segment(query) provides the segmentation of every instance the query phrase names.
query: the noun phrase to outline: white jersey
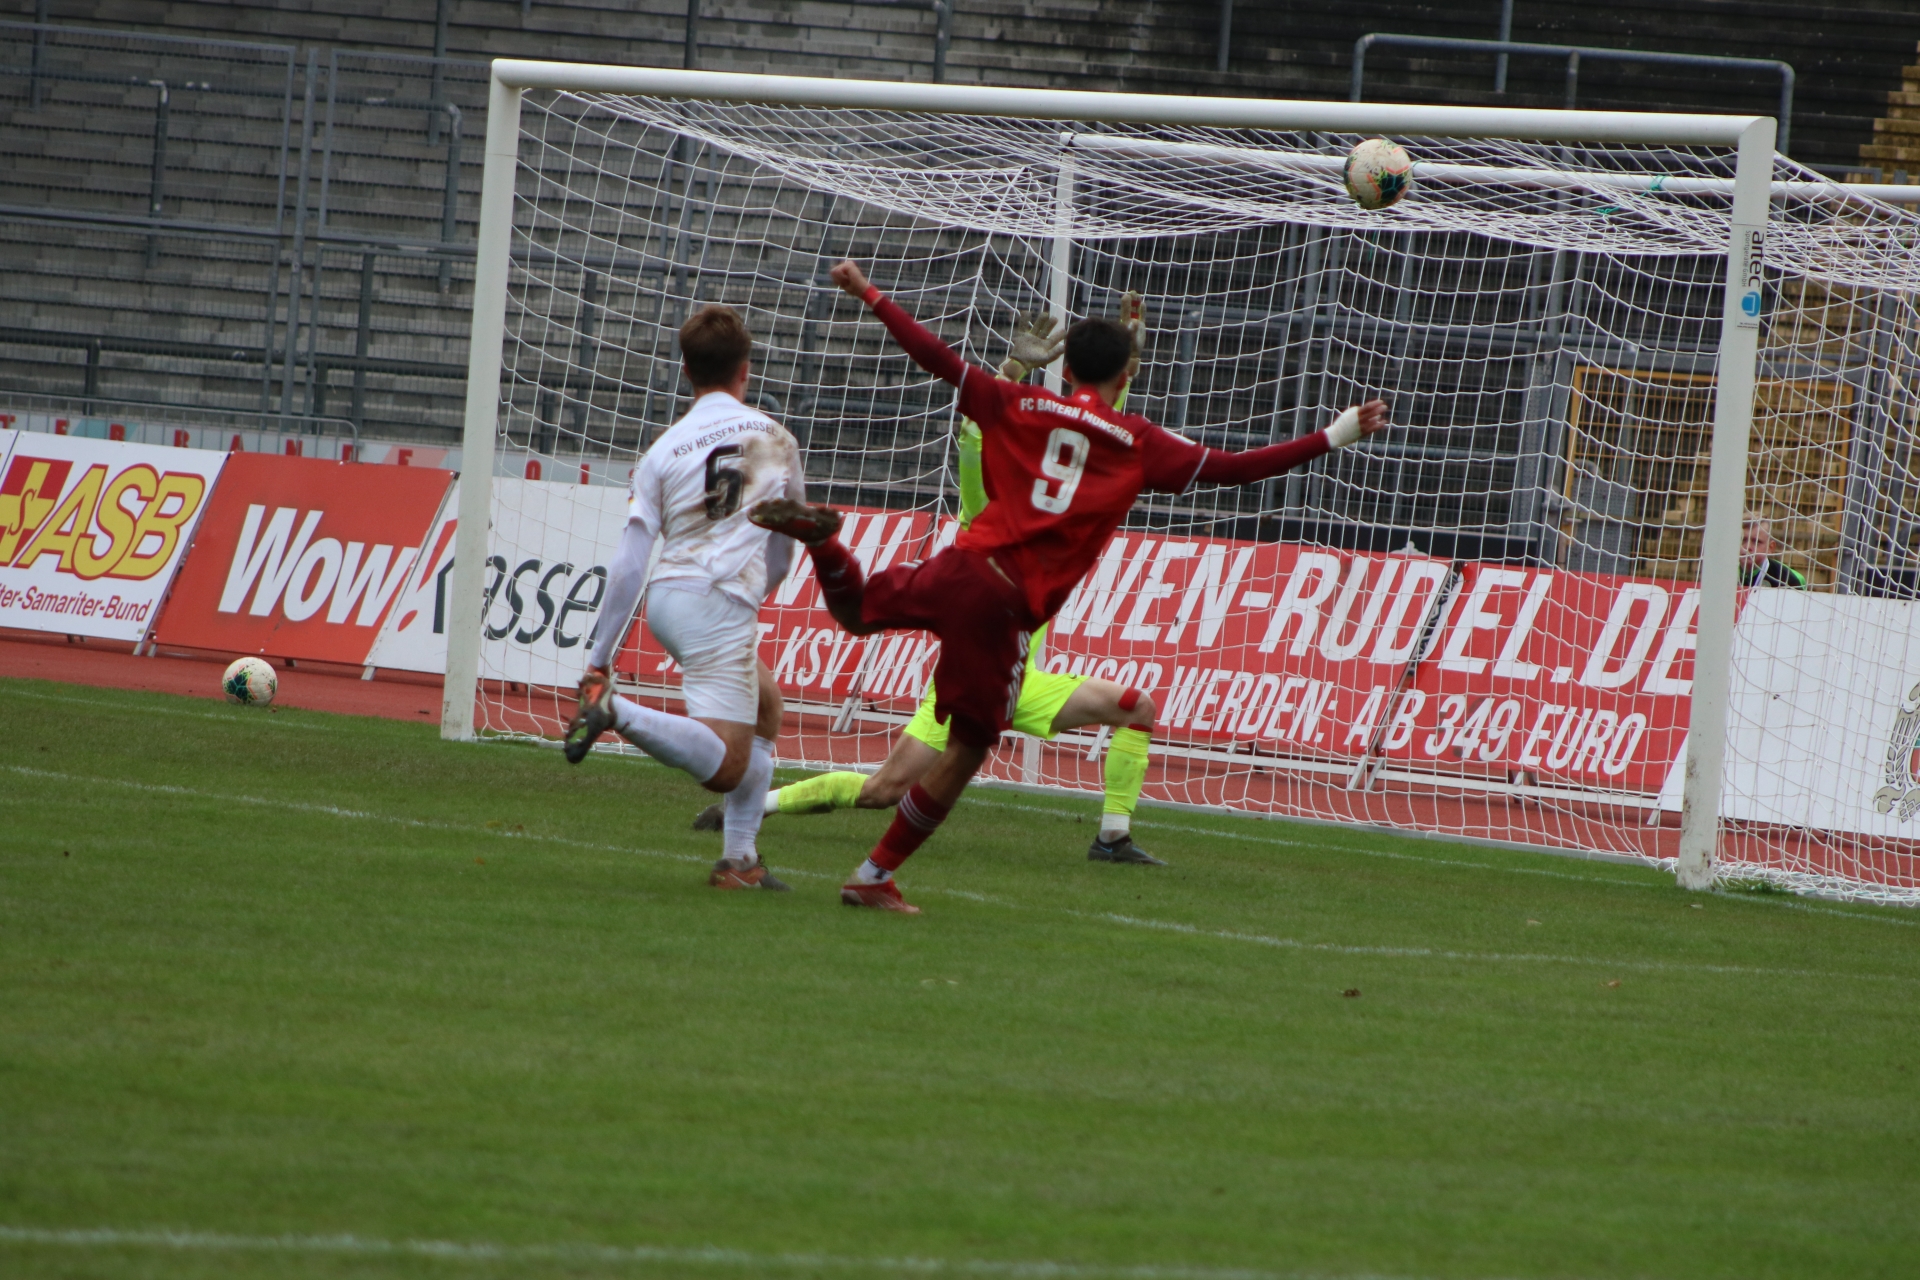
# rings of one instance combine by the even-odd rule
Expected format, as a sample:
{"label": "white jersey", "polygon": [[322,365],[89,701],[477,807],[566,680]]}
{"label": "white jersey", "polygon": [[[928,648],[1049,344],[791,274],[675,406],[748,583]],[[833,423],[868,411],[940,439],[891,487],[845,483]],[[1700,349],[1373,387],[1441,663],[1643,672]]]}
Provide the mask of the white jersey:
{"label": "white jersey", "polygon": [[677,583],[697,592],[717,591],[757,611],[767,591],[766,549],[769,533],[750,522],[746,513],[758,502],[783,497],[804,500],[804,475],[797,442],[777,421],[718,390],[699,397],[690,411],[655,442],[633,474],[628,519],[640,521],[661,547],[649,585]]}

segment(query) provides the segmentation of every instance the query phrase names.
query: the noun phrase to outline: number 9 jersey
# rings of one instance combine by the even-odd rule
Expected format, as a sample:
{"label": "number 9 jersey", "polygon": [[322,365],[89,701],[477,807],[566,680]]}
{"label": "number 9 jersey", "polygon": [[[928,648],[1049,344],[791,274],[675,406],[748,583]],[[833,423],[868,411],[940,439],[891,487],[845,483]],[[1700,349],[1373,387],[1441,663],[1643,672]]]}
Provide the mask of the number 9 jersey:
{"label": "number 9 jersey", "polygon": [[981,427],[982,479],[990,502],[956,544],[992,557],[1018,576],[1037,623],[1051,619],[1095,561],[1143,489],[1180,493],[1195,479],[1206,449],[1138,416],[1113,410],[1088,391],[1064,398],[1038,387],[998,379],[976,366],[968,366],[960,390],[960,411]]}
{"label": "number 9 jersey", "polygon": [[672,582],[699,595],[714,590],[757,611],[766,593],[768,532],[750,523],[746,513],[758,502],[783,497],[805,501],[803,467],[796,439],[773,419],[722,392],[709,392],[653,444],[633,474],[629,498],[629,520],[639,521],[661,548],[649,586]]}

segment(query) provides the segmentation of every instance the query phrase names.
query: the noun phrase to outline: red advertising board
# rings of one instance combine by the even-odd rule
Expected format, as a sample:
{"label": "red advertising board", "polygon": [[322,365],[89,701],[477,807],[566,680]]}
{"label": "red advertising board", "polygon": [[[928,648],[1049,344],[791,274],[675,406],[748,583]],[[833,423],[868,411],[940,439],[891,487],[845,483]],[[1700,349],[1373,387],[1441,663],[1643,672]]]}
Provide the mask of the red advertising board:
{"label": "red advertising board", "polygon": [[1048,669],[1085,672],[1139,685],[1155,695],[1166,735],[1193,742],[1236,742],[1277,752],[1358,760],[1369,754],[1426,767],[1650,793],[1658,790],[1685,732],[1698,592],[1685,584],[1474,562],[1455,565],[1416,555],[1370,555],[1313,548],[1122,532],[1056,622],[1048,641]]}
{"label": "red advertising board", "polygon": [[359,664],[364,663],[385,616],[414,563],[452,477],[448,471],[335,462],[265,454],[238,454],[230,456],[154,633],[158,642],[226,651]]}
{"label": "red advertising board", "polygon": [[[1359,761],[1371,754],[1402,765],[1646,793],[1658,791],[1686,730],[1698,593],[1690,584],[1502,565],[1122,530],[1062,610],[1044,642],[1046,669],[1099,676],[1146,690],[1158,703],[1158,737],[1197,744],[1237,744],[1276,754]],[[838,703],[849,697],[897,712],[917,701],[932,670],[937,642],[922,633],[846,636],[821,607],[807,558],[801,555],[762,613],[762,656],[790,698]],[[922,513],[862,512],[852,515],[847,539],[869,571],[930,553],[952,539],[952,525]],[[628,651],[625,668],[649,683],[671,675],[672,663],[644,631]]]}

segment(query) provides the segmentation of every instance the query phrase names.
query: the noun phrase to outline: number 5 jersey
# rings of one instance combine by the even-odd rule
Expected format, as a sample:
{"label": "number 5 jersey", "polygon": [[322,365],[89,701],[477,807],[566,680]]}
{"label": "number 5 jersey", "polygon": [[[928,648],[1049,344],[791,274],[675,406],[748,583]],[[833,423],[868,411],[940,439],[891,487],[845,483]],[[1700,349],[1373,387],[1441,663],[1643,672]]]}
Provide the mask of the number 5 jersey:
{"label": "number 5 jersey", "polygon": [[661,546],[649,586],[673,582],[697,593],[717,591],[757,611],[766,593],[768,532],[750,523],[746,513],[758,502],[783,497],[805,501],[803,466],[796,439],[773,419],[722,392],[709,392],[653,444],[633,474],[629,494],[629,519],[639,521]]}

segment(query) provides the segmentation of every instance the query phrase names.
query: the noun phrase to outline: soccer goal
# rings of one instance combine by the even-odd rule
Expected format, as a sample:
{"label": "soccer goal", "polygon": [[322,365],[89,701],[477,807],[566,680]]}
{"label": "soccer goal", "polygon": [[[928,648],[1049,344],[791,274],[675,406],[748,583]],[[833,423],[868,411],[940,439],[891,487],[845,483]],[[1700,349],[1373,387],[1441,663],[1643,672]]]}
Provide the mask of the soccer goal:
{"label": "soccer goal", "polygon": [[[1372,394],[1391,401],[1393,430],[1265,486],[1146,498],[1045,637],[1041,665],[1141,688],[1158,707],[1149,799],[1652,859],[1695,888],[1728,878],[1887,900],[1920,900],[1920,459],[1915,453],[1920,270],[1913,217],[1774,155],[1772,119],[1158,97],[789,78],[508,61],[493,64],[457,540],[447,608],[447,736],[559,734],[636,459],[688,405],[674,334],[691,309],[717,301],[742,311],[758,342],[752,395],[806,447],[812,496],[852,512],[847,539],[870,569],[926,555],[954,536],[954,397],[918,370],[825,274],[844,255],[980,365],[999,364],[1016,311],[1113,315],[1125,290],[1147,297],[1148,349],[1126,407],[1217,448],[1246,448],[1307,433]],[[927,636],[847,637],[831,626],[801,556],[762,614],[763,654],[789,700],[784,763],[875,765],[923,691],[933,656]],[[987,776],[1030,785],[1098,791],[1103,734],[1006,741]],[[1345,154],[1371,135],[1400,141],[1416,160],[1411,194],[1369,213],[1343,187]],[[618,664],[624,688],[674,707],[676,673],[644,628],[634,628]]]}

